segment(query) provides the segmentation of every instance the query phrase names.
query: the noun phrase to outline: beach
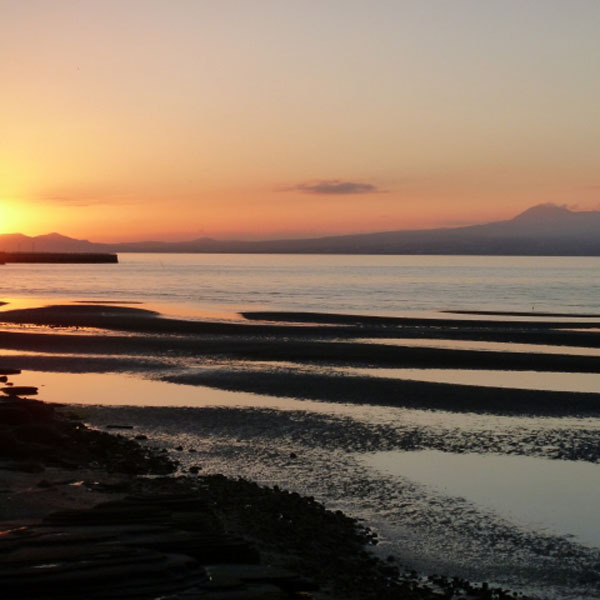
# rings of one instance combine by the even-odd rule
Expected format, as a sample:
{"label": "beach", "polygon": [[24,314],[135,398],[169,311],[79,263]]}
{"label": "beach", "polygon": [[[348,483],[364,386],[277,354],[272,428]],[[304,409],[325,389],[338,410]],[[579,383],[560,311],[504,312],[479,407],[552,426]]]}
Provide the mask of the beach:
{"label": "beach", "polygon": [[[482,583],[538,597],[587,597],[595,597],[598,551],[592,541],[518,527],[497,515],[474,509],[468,498],[432,496],[417,480],[427,469],[427,461],[415,465],[417,479],[409,482],[386,473],[385,459],[404,456],[440,461],[445,456],[507,456],[526,463],[533,460],[595,467],[598,462],[598,397],[593,388],[575,392],[511,387],[520,375],[533,371],[541,378],[562,373],[571,381],[596,375],[600,359],[593,351],[599,338],[589,323],[593,316],[520,315],[509,321],[506,315],[441,315],[436,319],[395,318],[326,314],[247,314],[233,321],[169,319],[142,306],[86,303],[3,312],[1,367],[22,368],[29,384],[40,385],[40,399],[69,405],[82,421],[103,432],[116,425],[119,436],[173,461],[176,474],[197,483],[203,477],[223,477],[234,486],[239,476],[279,495],[314,498],[328,508],[358,518],[380,537],[373,549],[380,565],[396,568],[402,585],[428,586],[427,576],[455,577],[479,589]],[[487,381],[480,385],[414,379],[424,367],[437,373],[481,372]],[[390,573],[368,571],[372,586],[389,586]],[[436,347],[434,341],[466,344],[468,348]],[[335,579],[331,573],[318,582],[327,589]],[[355,582],[356,597],[367,597],[364,587]],[[469,487],[457,477],[458,496]],[[349,574],[340,568],[339,581],[346,581]],[[515,348],[526,342],[538,350]],[[577,348],[587,348],[588,355],[577,354]],[[357,537],[355,548],[368,539]],[[229,490],[232,499],[242,491]]]}
{"label": "beach", "polygon": [[36,387],[12,386],[12,378],[22,374],[16,369],[2,369],[5,391],[0,400],[2,495],[1,579],[5,598],[155,598],[159,593],[173,599],[196,598],[245,600],[275,598],[436,598],[440,590],[468,593],[474,598],[513,598],[510,594],[446,577],[427,579],[414,572],[401,572],[394,556],[379,561],[367,552],[368,545],[375,544],[377,535],[339,511],[330,512],[312,498],[221,475],[198,476],[201,465],[182,467],[181,462],[170,458],[164,448],[151,450],[139,444],[149,438],[139,433],[129,439],[116,432],[134,431],[133,425],[107,424],[101,430],[84,426],[76,413],[66,407],[25,398],[36,394]]}
{"label": "beach", "polygon": [[598,74],[600,1],[518,1],[284,2],[2,0],[2,96],[0,165],[0,598],[19,600],[600,600],[600,135]]}

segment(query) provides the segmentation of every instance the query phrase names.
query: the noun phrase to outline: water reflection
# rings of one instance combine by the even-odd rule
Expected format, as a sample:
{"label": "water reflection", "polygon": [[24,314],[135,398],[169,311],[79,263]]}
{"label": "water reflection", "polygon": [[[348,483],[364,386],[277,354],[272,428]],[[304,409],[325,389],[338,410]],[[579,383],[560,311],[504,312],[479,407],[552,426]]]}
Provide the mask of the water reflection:
{"label": "water reflection", "polygon": [[24,372],[20,377],[29,381],[40,388],[40,399],[49,402],[110,406],[181,407],[228,406],[252,406],[263,405],[270,400],[274,408],[283,403],[279,399],[259,396],[251,393],[233,392],[205,387],[180,385],[157,380],[143,379],[129,375],[85,373]]}
{"label": "water reflection", "polygon": [[171,407],[205,407],[209,406],[263,408],[291,411],[303,411],[349,417],[355,420],[376,425],[424,427],[441,432],[450,430],[457,431],[471,431],[484,433],[491,430],[498,433],[519,428],[523,430],[600,430],[600,420],[590,417],[552,417],[506,416],[470,413],[456,413],[445,411],[369,405],[334,403],[270,396],[246,392],[224,390],[203,386],[177,384],[153,379],[146,379],[131,375],[108,373],[71,373],[32,371],[23,371],[22,375],[10,377],[17,385],[33,385],[40,388],[40,399],[49,402],[106,406]]}
{"label": "water reflection", "polygon": [[404,477],[428,486],[445,495],[462,497],[485,509],[491,510],[511,520],[521,526],[549,533],[572,536],[584,544],[600,547],[600,465],[574,461],[554,461],[534,457],[472,454],[454,454],[431,450],[414,452],[380,452],[364,456],[362,460],[366,465],[394,476]]}
{"label": "water reflection", "polygon": [[535,344],[514,343],[483,341],[461,340],[433,339],[407,338],[361,338],[354,341],[361,343],[416,347],[448,349],[452,350],[456,349],[504,352],[531,353],[567,355],[594,356],[600,356],[600,348],[591,348],[572,346],[563,346]]}
{"label": "water reflection", "polygon": [[[388,450],[414,434],[424,443],[446,443],[436,447],[453,451],[473,449],[501,451],[517,440],[525,452],[546,451],[555,441],[596,445],[600,419],[510,417],[309,401],[175,384],[119,374],[74,374],[25,371],[12,379],[16,385],[40,385],[39,400],[111,406],[81,409],[86,421],[103,428],[107,423],[130,423],[149,438],[148,444],[169,448],[182,465],[202,464],[204,473],[218,472],[272,484],[318,498],[331,508],[339,508],[362,519],[382,533],[382,552],[411,555],[412,566],[430,572],[445,571],[482,580],[497,581],[504,587],[519,586],[520,564],[533,568],[530,582],[550,580],[558,568],[567,570],[557,597],[599,597],[590,593],[568,595],[563,593],[597,567],[597,552],[565,542],[552,556],[545,553],[551,542],[536,534],[553,531],[573,535],[586,544],[599,546],[597,521],[592,514],[600,499],[598,464],[589,471],[578,462],[550,461],[499,456],[459,455],[456,464],[446,461],[458,456],[439,452],[403,452],[357,453],[354,440],[363,440],[365,451]],[[569,506],[575,507],[572,523],[553,516],[555,497],[561,497],[566,520]],[[490,510],[532,530],[527,535]],[[573,488],[573,497],[560,496],[560,488]],[[527,485],[540,488],[540,494],[530,496]],[[175,451],[178,446],[197,449],[194,453]],[[413,481],[405,486],[398,484],[398,475]],[[173,410],[143,408],[173,406]],[[587,496],[591,505],[580,505]],[[583,537],[594,530],[594,539]],[[492,459],[478,465],[478,458]],[[451,496],[466,497],[467,503]],[[292,450],[298,457],[290,460]]]}
{"label": "water reflection", "polygon": [[0,318],[2,312],[15,310],[36,309],[51,306],[104,305],[140,308],[157,312],[161,317],[182,318],[193,320],[226,321],[239,321],[243,319],[239,312],[239,307],[212,307],[200,306],[190,301],[170,302],[150,300],[117,300],[109,298],[79,299],[58,296],[54,297],[36,296],[27,297],[3,297],[0,306]]}
{"label": "water reflection", "polygon": [[600,374],[592,373],[568,373],[523,371],[448,369],[425,369],[403,368],[394,369],[384,368],[362,368],[342,369],[334,368],[338,372],[346,372],[350,374],[431,382],[465,385],[514,389],[592,393],[598,393],[600,389]]}
{"label": "water reflection", "polygon": [[474,386],[547,391],[559,391],[589,393],[600,393],[600,373],[580,373],[496,370],[486,369],[446,369],[363,367],[342,367],[285,361],[260,361],[246,362],[240,361],[235,363],[223,364],[224,369],[234,366],[248,371],[260,371],[278,369],[294,372],[313,373],[325,375],[343,375],[372,377]]}

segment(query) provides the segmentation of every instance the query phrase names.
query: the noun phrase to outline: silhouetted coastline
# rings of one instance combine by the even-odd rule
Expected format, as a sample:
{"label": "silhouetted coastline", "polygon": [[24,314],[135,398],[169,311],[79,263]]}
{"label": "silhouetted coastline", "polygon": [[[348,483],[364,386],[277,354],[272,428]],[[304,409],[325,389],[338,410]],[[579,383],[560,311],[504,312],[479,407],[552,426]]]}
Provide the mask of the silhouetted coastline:
{"label": "silhouetted coastline", "polygon": [[564,207],[548,204],[541,204],[528,209],[509,220],[460,227],[416,230],[381,231],[369,233],[338,235],[298,239],[283,239],[252,241],[230,239],[222,240],[207,237],[179,242],[151,241],[108,243],[99,243],[67,237],[56,233],[32,238],[21,234],[0,234],[0,247],[7,249],[19,249],[32,246],[49,251],[80,252],[158,253],[277,254],[420,255],[561,256],[600,256],[600,241],[598,235],[600,224],[600,211],[572,211]]}

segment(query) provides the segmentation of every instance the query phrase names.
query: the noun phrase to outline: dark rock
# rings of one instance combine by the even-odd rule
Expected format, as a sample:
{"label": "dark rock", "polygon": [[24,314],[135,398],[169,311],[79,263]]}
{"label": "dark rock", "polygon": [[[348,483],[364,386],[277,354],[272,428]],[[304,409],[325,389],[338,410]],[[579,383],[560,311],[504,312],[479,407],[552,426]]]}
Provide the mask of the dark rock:
{"label": "dark rock", "polygon": [[248,564],[220,565],[218,564],[205,567],[210,580],[219,580],[223,581],[227,580],[248,583],[267,583],[274,584],[287,592],[314,591],[319,588],[314,583],[298,576],[297,574],[285,569],[255,564]]}
{"label": "dark rock", "polygon": [[0,387],[0,391],[4,393],[11,396],[22,396],[37,395],[38,391],[38,388],[33,386],[9,386],[1,388]]}
{"label": "dark rock", "polygon": [[50,446],[60,446],[65,444],[68,438],[52,423],[27,423],[15,427],[13,431],[17,439],[23,442],[28,442]]}
{"label": "dark rock", "polygon": [[0,375],[17,375],[21,374],[21,370],[19,369],[14,369],[0,368]]}
{"label": "dark rock", "polygon": [[155,597],[146,594],[153,592],[158,595],[179,589],[189,579],[189,584],[202,581],[206,578],[195,561],[188,556],[177,554],[166,554],[146,549],[104,544],[93,545],[78,544],[70,547],[64,545],[59,553],[57,547],[45,555],[42,551],[31,557],[8,555],[0,568],[0,578],[3,583],[3,597],[8,599],[19,598],[84,598]]}
{"label": "dark rock", "polygon": [[42,464],[38,462],[28,461],[17,461],[15,462],[4,462],[0,463],[0,469],[11,471],[19,472],[34,473],[39,473],[44,472],[45,468]]}

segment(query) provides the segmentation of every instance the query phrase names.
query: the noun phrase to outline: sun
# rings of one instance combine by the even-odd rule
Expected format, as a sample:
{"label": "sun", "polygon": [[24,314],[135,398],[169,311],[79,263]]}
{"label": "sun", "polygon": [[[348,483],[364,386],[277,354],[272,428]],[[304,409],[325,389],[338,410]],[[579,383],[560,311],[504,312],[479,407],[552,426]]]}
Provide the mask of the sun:
{"label": "sun", "polygon": [[24,202],[16,200],[0,200],[0,234],[13,233],[24,233],[30,231],[36,219],[34,211]]}

